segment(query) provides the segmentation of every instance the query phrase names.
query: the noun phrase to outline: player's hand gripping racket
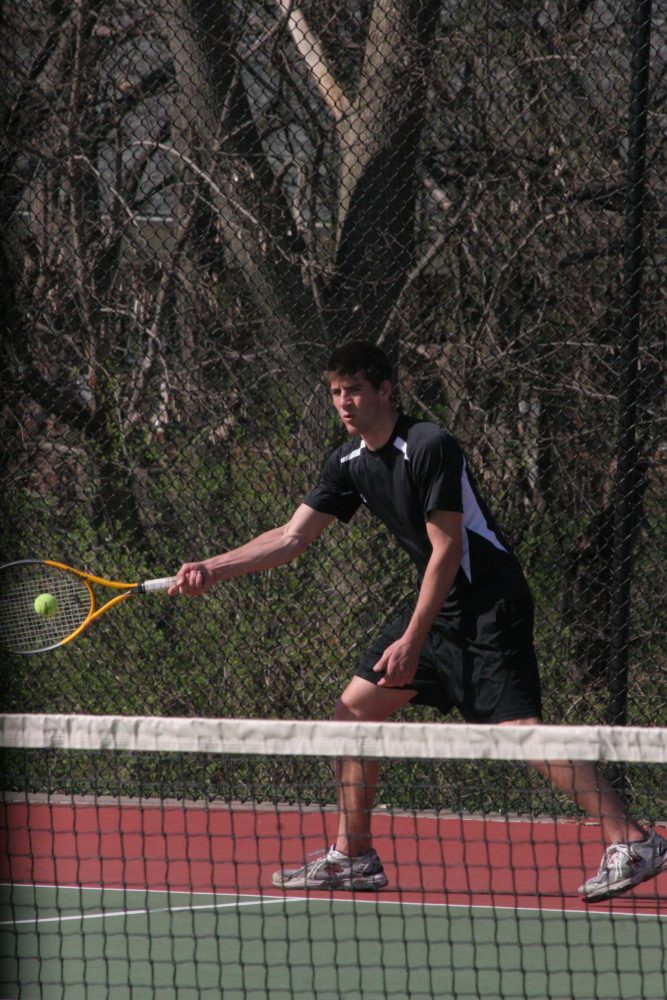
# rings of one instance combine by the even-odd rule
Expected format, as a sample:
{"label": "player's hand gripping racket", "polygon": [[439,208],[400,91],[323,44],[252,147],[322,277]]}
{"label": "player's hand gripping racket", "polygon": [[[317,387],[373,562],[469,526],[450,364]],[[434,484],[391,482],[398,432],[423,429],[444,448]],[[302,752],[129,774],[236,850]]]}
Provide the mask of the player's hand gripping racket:
{"label": "player's hand gripping racket", "polygon": [[[115,606],[136,595],[166,590],[175,582],[173,577],[133,583],[113,581],[90,574],[51,560],[31,560],[13,562],[0,566],[0,647],[12,652],[22,654],[40,653],[65,645],[81,634],[89,625]],[[98,607],[93,585],[121,591]]]}

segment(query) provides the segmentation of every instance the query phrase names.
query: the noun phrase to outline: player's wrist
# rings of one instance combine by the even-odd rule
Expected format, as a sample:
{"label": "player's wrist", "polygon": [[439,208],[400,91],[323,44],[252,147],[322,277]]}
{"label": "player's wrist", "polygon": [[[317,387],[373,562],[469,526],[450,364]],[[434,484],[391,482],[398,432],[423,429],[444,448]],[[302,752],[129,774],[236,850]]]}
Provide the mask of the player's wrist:
{"label": "player's wrist", "polygon": [[213,560],[206,560],[200,565],[203,572],[204,580],[206,586],[211,586],[218,582],[219,578],[219,572]]}
{"label": "player's wrist", "polygon": [[424,630],[420,628],[408,626],[402,637],[404,643],[411,649],[417,652],[420,651],[428,635],[428,629]]}
{"label": "player's wrist", "polygon": [[207,584],[210,586],[226,580],[231,577],[224,561],[224,556],[217,556],[204,561],[202,565],[205,573]]}

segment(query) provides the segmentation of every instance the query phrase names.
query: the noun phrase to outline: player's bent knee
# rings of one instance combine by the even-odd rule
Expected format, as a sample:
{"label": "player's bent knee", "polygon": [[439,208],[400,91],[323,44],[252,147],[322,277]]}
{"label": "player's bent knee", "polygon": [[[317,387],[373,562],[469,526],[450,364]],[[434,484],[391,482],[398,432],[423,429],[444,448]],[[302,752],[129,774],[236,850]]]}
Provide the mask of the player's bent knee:
{"label": "player's bent knee", "polygon": [[378,688],[375,684],[355,676],[350,682],[345,690],[337,700],[334,712],[334,721],[371,721],[375,722],[384,721],[406,704],[414,696],[414,692],[396,689]]}
{"label": "player's bent knee", "polygon": [[359,702],[346,691],[337,699],[333,715],[334,721],[368,721],[369,717],[364,709],[364,704]]}

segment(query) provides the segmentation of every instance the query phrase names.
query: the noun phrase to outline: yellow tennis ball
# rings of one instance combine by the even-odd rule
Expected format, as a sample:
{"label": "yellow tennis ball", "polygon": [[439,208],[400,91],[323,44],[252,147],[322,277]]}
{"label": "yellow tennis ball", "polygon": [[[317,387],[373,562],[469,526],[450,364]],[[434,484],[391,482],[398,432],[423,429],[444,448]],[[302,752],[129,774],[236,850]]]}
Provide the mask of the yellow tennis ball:
{"label": "yellow tennis ball", "polygon": [[38,595],[34,602],[34,609],[36,613],[42,617],[50,617],[56,613],[58,606],[56,598],[52,595],[48,593],[43,593]]}

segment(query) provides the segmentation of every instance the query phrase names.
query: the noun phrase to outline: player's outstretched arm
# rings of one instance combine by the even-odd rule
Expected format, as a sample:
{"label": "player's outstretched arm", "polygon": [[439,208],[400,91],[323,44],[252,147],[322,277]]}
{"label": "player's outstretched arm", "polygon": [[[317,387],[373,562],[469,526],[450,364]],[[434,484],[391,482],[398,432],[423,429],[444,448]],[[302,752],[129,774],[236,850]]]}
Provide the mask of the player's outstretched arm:
{"label": "player's outstretched arm", "polygon": [[263,533],[234,549],[204,560],[184,563],[176,575],[175,582],[168,592],[171,596],[179,594],[197,596],[205,593],[218,582],[229,580],[241,575],[271,569],[294,560],[309,547],[335,518],[316,511],[302,503],[287,523]]}

